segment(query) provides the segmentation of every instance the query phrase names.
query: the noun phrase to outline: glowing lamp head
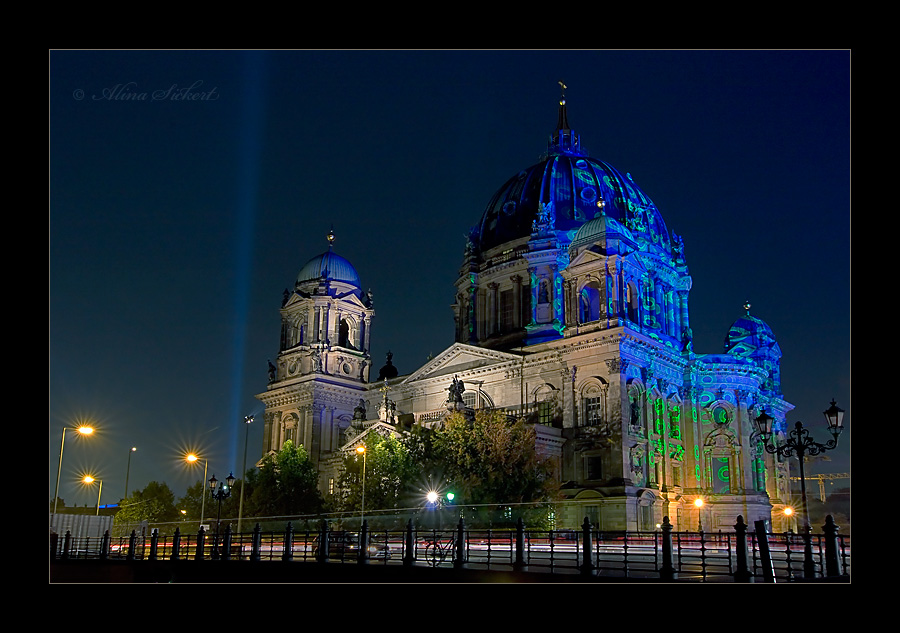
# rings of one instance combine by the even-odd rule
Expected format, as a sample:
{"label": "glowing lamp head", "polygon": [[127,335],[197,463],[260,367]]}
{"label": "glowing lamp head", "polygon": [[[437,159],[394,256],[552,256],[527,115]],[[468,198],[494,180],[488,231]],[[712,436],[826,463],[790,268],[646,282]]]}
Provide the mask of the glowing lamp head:
{"label": "glowing lamp head", "polygon": [[787,516],[791,516],[793,513],[793,508],[789,506],[784,508],[784,514]]}
{"label": "glowing lamp head", "polygon": [[426,497],[429,503],[434,503],[437,501],[438,497],[437,493],[434,491],[429,491]]}
{"label": "glowing lamp head", "polygon": [[698,508],[701,508],[704,504],[702,498],[698,498],[694,501],[694,505]]}
{"label": "glowing lamp head", "polygon": [[194,454],[188,454],[185,459],[189,462],[192,463],[197,461],[198,457]]}
{"label": "glowing lamp head", "polygon": [[94,430],[92,427],[85,425],[83,425],[79,427],[78,426],[77,430],[80,434],[84,435],[88,435],[93,434]]}
{"label": "glowing lamp head", "polygon": [[356,448],[356,452],[360,454],[364,454],[366,451],[366,449],[364,445],[361,445]]}
{"label": "glowing lamp head", "polygon": [[92,484],[95,480],[92,476],[88,475],[87,475],[83,478],[83,482],[86,484]]}

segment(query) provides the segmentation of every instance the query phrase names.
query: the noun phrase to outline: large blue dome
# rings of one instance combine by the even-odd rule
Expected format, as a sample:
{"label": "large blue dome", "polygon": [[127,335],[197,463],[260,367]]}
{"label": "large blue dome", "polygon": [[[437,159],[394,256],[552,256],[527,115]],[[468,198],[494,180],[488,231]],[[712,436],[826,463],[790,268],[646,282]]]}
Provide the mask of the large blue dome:
{"label": "large blue dome", "polygon": [[329,250],[311,259],[301,268],[296,281],[298,285],[312,281],[318,281],[324,278],[330,281],[337,281],[346,283],[361,289],[359,276],[356,270],[348,260],[329,249]]}
{"label": "large blue dome", "polygon": [[502,245],[531,236],[534,224],[541,209],[549,210],[553,229],[560,235],[567,235],[567,243],[581,226],[605,212],[606,216],[631,232],[636,240],[672,253],[672,239],[660,213],[652,201],[634,182],[629,174],[624,175],[607,163],[589,156],[582,150],[580,139],[568,126],[565,102],[561,100],[557,128],[550,140],[547,153],[540,162],[522,170],[507,180],[491,198],[477,226],[473,227],[471,243],[480,254]]}

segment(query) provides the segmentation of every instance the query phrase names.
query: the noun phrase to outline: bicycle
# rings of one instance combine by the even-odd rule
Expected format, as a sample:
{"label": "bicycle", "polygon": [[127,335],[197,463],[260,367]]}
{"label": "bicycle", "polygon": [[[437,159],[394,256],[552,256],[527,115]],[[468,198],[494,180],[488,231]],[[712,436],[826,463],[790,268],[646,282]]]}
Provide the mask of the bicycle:
{"label": "bicycle", "polygon": [[425,540],[425,559],[431,566],[435,567],[444,562],[448,556],[452,557],[454,542],[453,538],[442,539],[437,538]]}

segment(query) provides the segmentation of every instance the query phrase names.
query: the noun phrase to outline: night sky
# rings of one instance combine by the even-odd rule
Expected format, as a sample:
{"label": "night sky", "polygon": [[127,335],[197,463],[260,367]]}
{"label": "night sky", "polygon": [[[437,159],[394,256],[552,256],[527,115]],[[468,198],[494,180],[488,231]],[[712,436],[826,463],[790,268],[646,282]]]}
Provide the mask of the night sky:
{"label": "night sky", "polygon": [[[557,120],[559,80],[565,80],[569,120],[590,155],[630,174],[660,210],[670,230],[682,236],[693,283],[689,306],[696,353],[722,353],[725,336],[749,299],[752,314],[769,323],[782,350],[782,388],[794,407],[787,422],[803,421],[818,441],[828,440],[823,413],[833,397],[847,412],[844,427],[852,427],[850,390],[850,51],[52,51],[49,55],[49,264],[49,498],[54,494],[62,429],[88,420],[98,431],[89,441],[67,434],[59,495],[70,505],[96,504],[97,491],[76,483],[86,471],[103,481],[102,503],[115,503],[124,494],[129,448],[137,446],[130,465],[129,493],[153,480],[166,482],[178,497],[203,474],[183,467],[186,450],[199,451],[219,480],[242,469],[246,415],[257,416],[249,435],[248,466],[261,456],[263,406],[254,396],[267,387],[267,362],[278,354],[281,298],[305,262],[326,249],[329,228],[336,233],[335,251],[351,261],[376,302],[371,341],[376,374],[389,349],[401,374],[410,373],[454,342],[451,303],[467,234],[496,190],[510,177],[539,160]],[[828,462],[815,463],[811,472],[849,472],[849,428]]]}

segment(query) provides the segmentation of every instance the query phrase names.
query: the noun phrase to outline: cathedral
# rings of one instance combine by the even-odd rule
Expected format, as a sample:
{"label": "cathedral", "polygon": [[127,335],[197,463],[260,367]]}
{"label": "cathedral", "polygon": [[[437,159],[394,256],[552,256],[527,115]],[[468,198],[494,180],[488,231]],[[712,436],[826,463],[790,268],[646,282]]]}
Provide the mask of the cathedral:
{"label": "cathedral", "polygon": [[780,379],[780,349],[768,325],[751,314],[749,303],[727,332],[722,353],[701,353],[693,349],[689,312],[690,278],[682,238],[670,231],[657,207],[628,175],[582,151],[581,138],[569,126],[564,94],[559,103],[557,123],[541,161],[516,173],[497,190],[469,234],[454,285],[455,342],[412,373],[400,376],[390,357],[375,373],[368,343],[375,309],[352,264],[335,252],[331,232],[327,250],[307,261],[282,299],[280,346],[265,391],[257,396],[265,405],[263,454],[278,450],[287,439],[304,445],[319,469],[322,494],[332,494],[341,457],[370,433],[400,433],[410,424],[436,425],[450,410],[492,408],[534,424],[538,451],[553,460],[563,495],[556,514],[558,528],[578,528],[586,516],[600,530],[654,530],[667,515],[677,530],[731,531],[739,514],[749,524],[764,518],[775,531],[787,530],[790,475],[787,462],[764,451],[753,420],[765,410],[782,434],[791,405],[782,398]]}

